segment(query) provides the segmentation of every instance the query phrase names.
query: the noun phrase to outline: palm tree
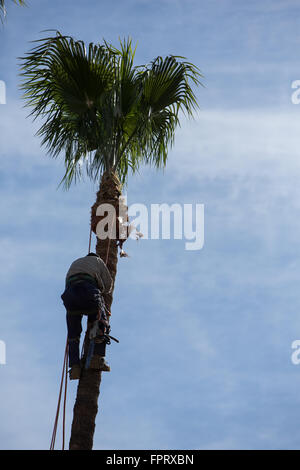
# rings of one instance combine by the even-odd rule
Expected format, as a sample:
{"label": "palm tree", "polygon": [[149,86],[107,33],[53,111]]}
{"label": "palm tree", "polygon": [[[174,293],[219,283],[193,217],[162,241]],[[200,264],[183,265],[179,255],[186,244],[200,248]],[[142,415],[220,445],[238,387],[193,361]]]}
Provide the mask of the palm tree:
{"label": "palm tree", "polygon": [[[6,15],[5,0],[0,0],[0,15],[1,21],[3,21],[3,17],[4,19]],[[15,3],[21,5],[25,5],[25,4],[24,0],[13,0],[14,2]]]}
{"label": "palm tree", "polygon": [[[96,233],[96,226],[99,219],[96,215],[96,208],[103,203],[109,203],[117,207],[122,188],[126,184],[129,168],[133,173],[143,164],[150,164],[158,168],[166,166],[169,145],[173,143],[180,111],[191,117],[198,105],[191,85],[199,85],[201,74],[197,67],[178,56],[157,57],[148,65],[134,66],[134,51],[130,39],[121,41],[119,50],[104,41],[103,45],[90,43],[86,48],[84,43],[56,32],[55,36],[42,39],[22,58],[22,86],[27,106],[32,108],[31,115],[44,120],[38,132],[51,157],[64,157],[66,171],[61,182],[65,188],[82,176],[84,170],[92,180],[100,183],[95,203],[91,211],[91,229]],[[101,373],[88,369],[83,371],[78,386],[69,449],[92,449],[99,392]],[[96,251],[106,263],[115,283],[118,255],[118,237],[101,240],[97,239]],[[107,308],[111,310],[112,298],[112,294],[104,296]],[[84,345],[88,346],[87,334]]]}

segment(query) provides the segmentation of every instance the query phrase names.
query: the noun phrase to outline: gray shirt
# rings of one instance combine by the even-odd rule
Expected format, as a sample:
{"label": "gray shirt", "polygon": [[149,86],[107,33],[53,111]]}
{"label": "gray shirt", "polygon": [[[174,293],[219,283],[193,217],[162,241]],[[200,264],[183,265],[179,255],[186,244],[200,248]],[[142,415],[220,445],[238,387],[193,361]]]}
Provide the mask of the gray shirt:
{"label": "gray shirt", "polygon": [[93,277],[97,280],[99,288],[102,293],[110,293],[112,288],[112,279],[110,274],[105,264],[100,257],[93,256],[85,256],[74,261],[71,265],[66,275],[66,279],[70,276],[81,273],[87,274]]}

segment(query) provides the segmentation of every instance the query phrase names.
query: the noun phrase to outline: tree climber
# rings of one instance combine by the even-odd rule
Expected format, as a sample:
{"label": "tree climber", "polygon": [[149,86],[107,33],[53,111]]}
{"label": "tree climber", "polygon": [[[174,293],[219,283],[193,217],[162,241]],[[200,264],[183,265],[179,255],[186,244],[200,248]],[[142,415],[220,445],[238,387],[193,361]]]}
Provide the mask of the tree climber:
{"label": "tree climber", "polygon": [[97,326],[98,335],[95,340],[94,353],[89,365],[90,368],[105,371],[110,371],[110,367],[105,360],[105,350],[110,329],[104,301],[102,294],[111,292],[112,286],[112,279],[106,265],[98,255],[94,253],[90,253],[86,256],[75,260],[71,265],[67,273],[65,290],[61,297],[67,312],[66,316],[68,335],[69,354],[70,380],[75,380],[80,378],[81,372],[81,366],[79,352],[80,337],[82,330],[82,315],[88,315],[88,328],[91,328],[93,324]]}

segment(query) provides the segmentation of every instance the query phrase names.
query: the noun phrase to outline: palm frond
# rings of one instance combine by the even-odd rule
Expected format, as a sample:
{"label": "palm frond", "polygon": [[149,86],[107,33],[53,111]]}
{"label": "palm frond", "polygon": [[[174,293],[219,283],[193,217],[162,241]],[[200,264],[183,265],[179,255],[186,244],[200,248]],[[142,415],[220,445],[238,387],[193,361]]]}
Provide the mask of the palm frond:
{"label": "palm frond", "polygon": [[23,81],[21,88],[24,92],[26,106],[32,107],[31,114],[35,119],[39,117],[45,120],[38,133],[51,156],[56,157],[65,150],[66,173],[64,177],[64,183],[68,186],[76,172],[71,169],[73,165],[78,163],[78,152],[81,153],[82,158],[86,158],[91,151],[98,148],[101,135],[107,130],[105,125],[109,122],[100,118],[99,112],[103,107],[103,101],[112,87],[114,79],[114,73],[112,55],[105,46],[89,44],[87,51],[84,43],[62,35],[58,31],[56,36],[34,41],[38,43],[31,52],[22,58],[21,74]]}
{"label": "palm frond", "polygon": [[167,160],[168,150],[174,142],[175,132],[176,128],[180,123],[178,115],[180,110],[191,118],[198,106],[196,98],[191,85],[202,85],[200,81],[202,75],[199,69],[191,63],[177,60],[186,58],[178,56],[168,56],[164,59],[159,56],[139,72],[142,85],[141,86],[142,93],[140,99],[140,122],[136,124],[137,131],[135,138],[136,142],[131,142],[131,146],[135,146],[134,156],[135,155],[134,161],[139,160],[138,165],[145,163],[153,165],[159,168],[165,165]]}
{"label": "palm frond", "polygon": [[[0,0],[0,18],[3,23],[3,19],[6,17],[6,13],[5,0]],[[20,6],[25,5],[25,1],[23,0],[13,0],[14,3],[20,5]]]}
{"label": "palm frond", "polygon": [[153,61],[145,76],[144,91],[144,99],[146,104],[154,113],[172,105],[176,110],[181,109],[189,115],[198,107],[195,95],[190,84],[191,80],[195,86],[201,84],[200,79],[202,75],[197,67],[190,63],[185,61],[179,62],[177,56],[169,56],[164,59],[162,57],[158,57]]}

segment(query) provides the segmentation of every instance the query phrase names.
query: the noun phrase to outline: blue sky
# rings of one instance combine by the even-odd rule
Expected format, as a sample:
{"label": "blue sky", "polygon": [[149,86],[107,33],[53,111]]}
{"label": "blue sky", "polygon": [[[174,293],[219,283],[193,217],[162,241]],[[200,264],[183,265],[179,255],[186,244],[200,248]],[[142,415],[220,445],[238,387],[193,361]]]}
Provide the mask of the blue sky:
{"label": "blue sky", "polygon": [[[94,203],[97,186],[85,180],[66,193],[57,189],[63,170],[61,162],[49,159],[35,134],[38,125],[27,118],[20,95],[17,58],[30,49],[29,41],[40,38],[42,29],[56,29],[88,42],[105,39],[117,45],[119,37],[131,36],[137,44],[136,64],[146,63],[158,55],[174,54],[185,56],[203,71],[205,87],[197,90],[200,109],[194,121],[183,120],[164,173],[146,167],[129,181],[126,192],[129,204],[174,203],[205,204],[205,244],[201,251],[184,250],[184,240],[128,240],[126,250],[131,256],[119,261],[112,313],[112,334],[121,340],[107,349],[112,372],[103,374],[94,445],[95,449],[298,449],[300,367],[291,362],[291,343],[300,337],[299,257],[300,209],[300,106],[292,103],[292,82],[300,78],[299,44],[300,6],[298,1],[221,1],[171,0],[60,1],[28,0],[26,9],[8,3],[8,16],[1,30],[0,79],[6,82],[7,103],[0,106],[0,290],[1,294],[0,339],[6,343],[7,363],[0,366],[0,448],[5,449],[49,449],[57,400],[66,334],[65,313],[60,299],[66,271],[73,259],[86,254],[88,246],[90,206]],[[67,441],[69,437],[76,384],[68,382]]]}

